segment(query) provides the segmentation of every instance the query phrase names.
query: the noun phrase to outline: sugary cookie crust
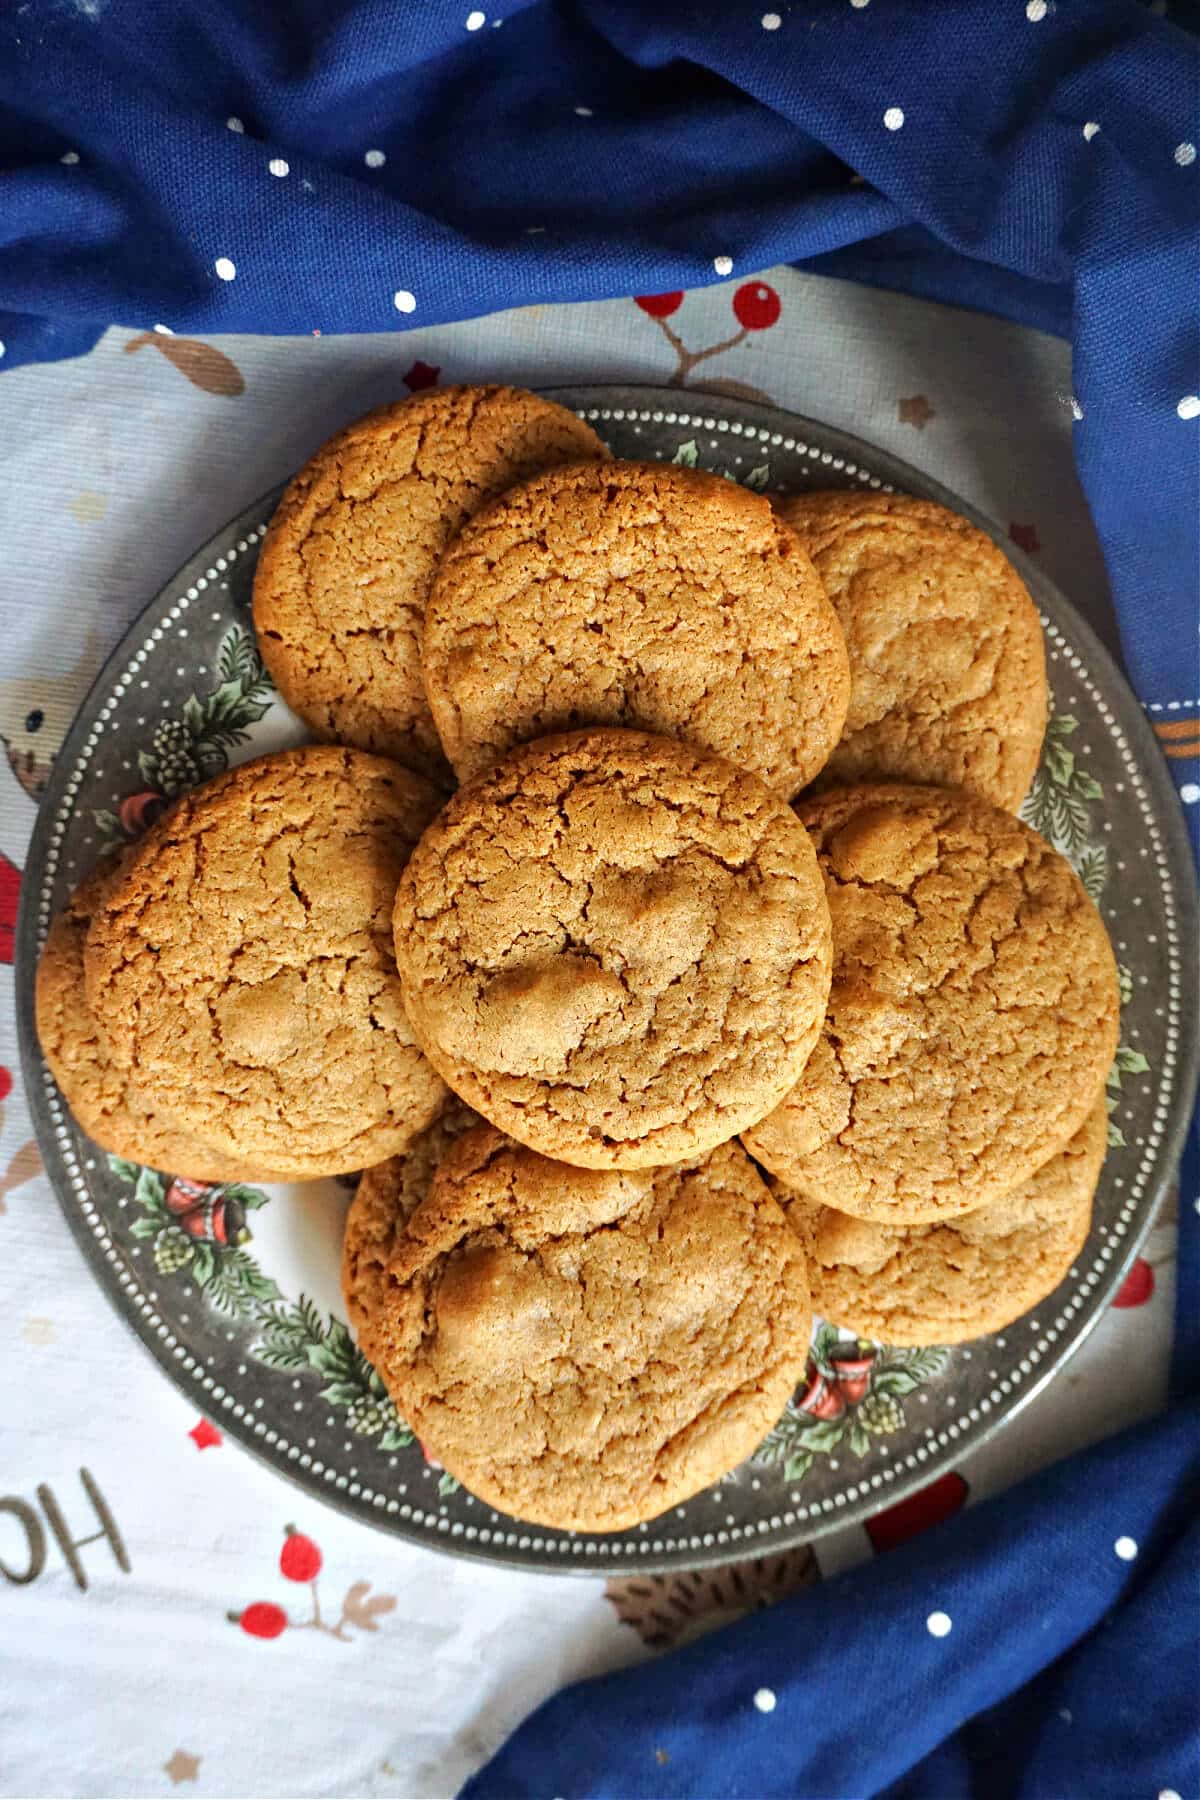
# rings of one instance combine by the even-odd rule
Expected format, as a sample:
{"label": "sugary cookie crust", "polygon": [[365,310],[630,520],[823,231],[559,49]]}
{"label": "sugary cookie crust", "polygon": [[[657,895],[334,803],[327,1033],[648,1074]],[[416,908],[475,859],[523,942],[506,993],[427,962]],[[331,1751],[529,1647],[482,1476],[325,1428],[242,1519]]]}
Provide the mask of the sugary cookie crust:
{"label": "sugary cookie crust", "polygon": [[440,781],[448,775],[421,681],[420,640],[424,608],[437,562],[451,537],[482,501],[550,464],[607,456],[595,433],[566,409],[522,390],[496,386],[439,388],[379,409],[347,427],[321,447],[287,487],[264,540],[254,579],[254,619],[263,658],[284,698],[318,736],[387,755]]}
{"label": "sugary cookie crust", "polygon": [[834,1324],[891,1345],[955,1344],[1002,1329],[1050,1295],[1069,1271],[1088,1236],[1093,1198],[1107,1144],[1107,1109],[1102,1095],[1067,1146],[1009,1194],[948,1224],[895,1228],[850,1216],[799,1197],[773,1178],[768,1184],[806,1247],[814,1310]]}
{"label": "sugary cookie crust", "polygon": [[519,750],[452,799],[419,844],[396,894],[396,952],[410,1019],[431,1060],[463,1099],[522,1143],[571,1163],[596,1167],[652,1166],[698,1155],[769,1111],[802,1069],[819,1030],[830,977],[829,919],[811,846],[790,809],[753,777],[674,742],[633,732],[604,730],[558,735]]}
{"label": "sugary cookie crust", "polygon": [[426,612],[422,657],[427,693],[446,753],[461,779],[471,779],[517,744],[548,733],[584,725],[625,725],[680,738],[746,768],[787,798],[818,774],[841,734],[851,686],[842,628],[804,549],[764,499],[721,477],[668,465],[621,462],[551,470],[516,488],[476,513],[450,548],[436,576]]}
{"label": "sugary cookie crust", "polygon": [[1036,608],[1019,574],[989,536],[944,507],[905,495],[820,493],[795,496],[777,503],[778,512],[794,527],[812,558],[842,624],[849,654],[852,689],[844,732],[819,778],[821,786],[879,780],[956,785],[1012,811],[1020,805],[1037,765],[1046,724],[1048,697],[1042,629]]}
{"label": "sugary cookie crust", "polygon": [[901,1223],[930,1223],[987,1204],[1025,1180],[1073,1137],[1089,1111],[1116,1050],[1119,1007],[1116,966],[1102,922],[1070,865],[1029,827],[995,807],[949,790],[879,785],[829,791],[798,808],[819,855],[831,911],[835,956],[828,1019],[804,1074],[780,1106],[742,1137],[752,1155],[804,1196],[861,1217]]}
{"label": "sugary cookie crust", "polygon": [[309,745],[246,763],[187,795],[137,845],[93,917],[85,949],[86,992],[116,1066],[130,1075],[146,1101],[231,1156],[257,1161],[299,1178],[355,1170],[393,1155],[436,1114],[445,1088],[416,1046],[405,1015],[391,947],[390,908],[407,854],[437,805],[433,790],[408,770],[355,750]]}
{"label": "sugary cookie crust", "polygon": [[565,1169],[483,1125],[458,1140],[400,1235],[388,1266],[386,1296],[366,1335],[370,1353],[400,1411],[430,1451],[479,1497],[515,1516],[559,1529],[606,1531],[628,1528],[697,1493],[751,1453],[780,1415],[807,1362],[811,1317],[803,1251],[749,1161],[735,1145],[725,1145],[697,1165],[648,1172]]}

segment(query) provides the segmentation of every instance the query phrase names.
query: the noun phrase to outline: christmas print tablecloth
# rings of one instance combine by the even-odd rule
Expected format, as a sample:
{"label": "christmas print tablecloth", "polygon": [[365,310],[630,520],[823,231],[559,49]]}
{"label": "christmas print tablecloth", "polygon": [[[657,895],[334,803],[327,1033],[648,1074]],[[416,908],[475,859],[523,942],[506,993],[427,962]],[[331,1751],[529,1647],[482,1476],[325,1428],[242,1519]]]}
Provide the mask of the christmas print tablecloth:
{"label": "christmas print tablecloth", "polygon": [[349,1521],[285,1484],[189,1409],[96,1289],[43,1176],[19,1082],[11,964],[13,924],[39,780],[101,660],[148,597],[234,512],[289,473],[330,430],[369,407],[439,381],[670,382],[768,400],[857,433],[912,461],[988,512],[1042,565],[1113,648],[1117,647],[1102,560],[1073,469],[1070,352],[1061,341],[984,317],[781,269],[684,296],[668,312],[622,301],[526,310],[400,336],[187,339],[115,328],[81,361],[13,370],[0,382],[0,643],[0,1132],[0,1792],[14,1794],[438,1795],[451,1793],[536,1703],[566,1681],[651,1654],[833,1571],[1158,1406],[1165,1390],[1173,1295],[1174,1224],[1161,1217],[1115,1304],[1069,1367],[992,1443],[869,1531],[855,1526],[808,1547],[712,1573],[607,1580],[520,1574],[437,1556]]}

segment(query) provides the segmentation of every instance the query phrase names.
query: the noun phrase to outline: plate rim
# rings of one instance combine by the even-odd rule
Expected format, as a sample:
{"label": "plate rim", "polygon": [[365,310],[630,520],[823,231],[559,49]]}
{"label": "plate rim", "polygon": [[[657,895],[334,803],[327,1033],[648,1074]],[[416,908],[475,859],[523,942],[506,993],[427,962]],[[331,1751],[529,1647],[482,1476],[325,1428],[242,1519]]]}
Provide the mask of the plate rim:
{"label": "plate rim", "polygon": [[[693,389],[631,383],[582,383],[534,390],[574,411],[660,407],[664,415],[700,410],[800,436],[806,433],[867,467],[885,483],[943,504],[987,532],[1017,569],[1036,600],[1065,615],[1093,673],[1123,696],[1128,712],[1121,720],[1163,834],[1167,884],[1179,912],[1179,939],[1195,941],[1200,915],[1196,878],[1181,806],[1145,711],[1116,659],[1077,608],[986,514],[919,468],[858,436],[788,409]],[[63,806],[70,771],[88,732],[93,699],[106,692],[128,657],[126,645],[149,615],[211,565],[217,542],[251,533],[270,515],[285,483],[266,490],[210,535],[130,620],[89,686],[63,739],[37,810],[25,857],[14,952],[14,996],[22,1074],[30,1116],[52,1191],[73,1236],[111,1306],[174,1387],[206,1416],[213,1410],[199,1380],[172,1360],[122,1285],[70,1193],[51,1171],[59,1150],[47,1159],[49,1124],[32,1101],[45,1070],[34,1021],[34,979],[38,955],[38,903],[30,871],[44,872],[54,818]],[[601,1550],[579,1559],[534,1561],[505,1548],[421,1530],[398,1515],[370,1513],[343,1491],[319,1488],[234,1417],[220,1420],[223,1433],[312,1500],[415,1547],[530,1573],[583,1577],[670,1573],[718,1567],[807,1544],[851,1523],[860,1523],[919,1491],[935,1478],[923,1465],[869,1497],[781,1527],[757,1545],[750,1538],[678,1552],[621,1557]],[[1066,1366],[1099,1322],[1145,1241],[1179,1164],[1200,1068],[1200,1033],[1194,1020],[1182,1031],[1178,1057],[1178,1100],[1163,1135],[1158,1177],[1137,1220],[1092,1296],[1094,1304],[1069,1344],[1036,1378],[1020,1385],[1007,1409],[972,1436],[966,1454],[992,1442]]]}

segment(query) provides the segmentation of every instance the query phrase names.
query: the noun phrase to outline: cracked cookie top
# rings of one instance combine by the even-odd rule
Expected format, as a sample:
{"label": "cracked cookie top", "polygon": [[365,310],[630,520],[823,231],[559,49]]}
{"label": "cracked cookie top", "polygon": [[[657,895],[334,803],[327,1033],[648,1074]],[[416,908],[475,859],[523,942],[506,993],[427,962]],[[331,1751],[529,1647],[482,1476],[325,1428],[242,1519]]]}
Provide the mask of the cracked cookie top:
{"label": "cracked cookie top", "polygon": [[800,1195],[861,1217],[895,1223],[929,1223],[983,1206],[1008,1192],[1064,1147],[1086,1118],[1103,1084],[1117,1046],[1119,1001],[1114,957],[1101,919],[1070,865],[1029,827],[996,807],[945,789],[876,785],[829,792],[799,807],[822,867],[833,924],[834,969],[827,1021],[804,1074],[780,1106],[742,1137],[751,1154]]}
{"label": "cracked cookie top", "polygon": [[781,500],[777,509],[805,544],[840,619],[849,653],[851,692],[843,735],[821,774],[822,785],[873,780],[925,782],[962,788],[1013,811],[1019,806],[1037,766],[1046,723],[1048,701],[1042,629],[1035,605],[1016,570],[989,536],[943,506],[902,495],[819,492]]}
{"label": "cracked cookie top", "polygon": [[777,1420],[806,1365],[811,1319],[803,1250],[748,1158],[730,1143],[693,1165],[650,1171],[580,1170],[550,1162],[483,1124],[462,1137],[441,1162],[426,1197],[397,1230],[383,1285],[374,1290],[359,1332],[364,1349],[423,1444],[477,1496],[517,1517],[560,1529],[605,1531],[629,1528],[702,1490],[750,1454]]}
{"label": "cracked cookie top", "polygon": [[1107,1144],[1107,1108],[1103,1094],[1066,1147],[1005,1196],[947,1224],[903,1227],[860,1219],[796,1195],[778,1180],[768,1184],[806,1248],[814,1309],[830,1323],[891,1345],[953,1344],[1001,1330],[1049,1296],[1067,1274],[1089,1233],[1094,1195]]}
{"label": "cracked cookie top", "polygon": [[409,1218],[428,1193],[436,1170],[452,1144],[469,1129],[480,1124],[479,1117],[450,1094],[438,1116],[422,1131],[416,1134],[405,1150],[363,1171],[346,1218],[341,1265],[341,1283],[349,1321],[361,1334],[386,1300],[389,1262]]}
{"label": "cracked cookie top", "polygon": [[36,1026],[43,1054],[76,1121],[104,1150],[134,1162],[209,1183],[272,1179],[260,1165],[252,1165],[221,1155],[161,1115],[147,1109],[127,1074],[110,1060],[85,994],[84,947],[91,920],[115,871],[105,866],[81,883],[51,925],[37,969],[35,987]]}
{"label": "cracked cookie top", "polygon": [[405,1014],[391,945],[390,910],[405,859],[437,802],[420,778],[380,758],[337,747],[310,746],[253,760],[184,796],[132,851],[93,915],[84,955],[87,996],[114,1064],[134,1081],[144,1103],[227,1154],[299,1178],[356,1170],[397,1152],[437,1113],[445,1089],[415,1043]]}
{"label": "cracked cookie top", "polygon": [[607,456],[596,434],[568,410],[522,390],[504,387],[449,387],[378,409],[345,428],[322,446],[287,486],[262,545],[254,582],[254,620],[263,659],[283,696],[317,735],[383,754],[441,780],[447,773],[425,697],[419,663],[422,617],[433,573],[448,541],[481,502],[548,465]]}
{"label": "cracked cookie top", "polygon": [[555,735],[518,750],[453,798],[422,839],[400,883],[395,909],[396,951],[409,1017],[430,1059],[464,1100],[519,1141],[582,1167],[645,1167],[694,1157],[762,1116],[787,1092],[805,1064],[823,1018],[830,973],[829,917],[812,848],[793,812],[754,776],[670,740],[630,731],[598,730]]}
{"label": "cracked cookie top", "polygon": [[427,692],[442,743],[460,779],[471,779],[515,745],[547,733],[584,725],[625,725],[677,737],[753,772],[787,799],[819,772],[841,734],[851,686],[842,629],[806,552],[764,499],[719,476],[669,465],[621,462],[555,469],[519,486],[477,513],[450,548],[436,576],[426,611],[422,658]]}

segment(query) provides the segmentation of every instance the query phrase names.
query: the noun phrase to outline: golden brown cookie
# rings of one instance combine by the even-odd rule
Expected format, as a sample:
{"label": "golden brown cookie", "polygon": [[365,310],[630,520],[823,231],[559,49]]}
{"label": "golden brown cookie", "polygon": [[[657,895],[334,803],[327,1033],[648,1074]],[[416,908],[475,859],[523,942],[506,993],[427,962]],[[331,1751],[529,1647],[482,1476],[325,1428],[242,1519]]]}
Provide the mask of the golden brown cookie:
{"label": "golden brown cookie", "polygon": [[463,1136],[439,1166],[429,1193],[396,1236],[377,1308],[361,1327],[362,1346],[425,1447],[480,1498],[520,1518],[560,1529],[607,1531],[628,1528],[697,1493],[749,1455],[776,1422],[806,1365],[811,1316],[803,1250],[747,1157],[732,1143],[685,1167],[650,1171],[578,1170],[548,1161],[484,1125]]}
{"label": "golden brown cookie", "polygon": [[818,852],[833,921],[834,971],[826,1028],[801,1078],[778,1109],[742,1137],[751,1154],[805,1197],[881,1223],[933,1223],[989,1203],[1014,1188],[1065,1146],[1084,1121],[1116,1053],[1119,1004],[1116,967],[1103,923],[1070,865],[1033,830],[997,807],[948,789],[877,785],[830,791],[798,808]]}
{"label": "golden brown cookie", "polygon": [[666,739],[623,730],[565,733],[519,749],[453,798],[419,843],[395,899],[396,952],[410,1020],[430,1059],[462,1099],[518,1140],[570,1163],[593,1167],[646,1167],[695,1157],[762,1116],[785,1094],[806,1062],[824,1015],[830,968],[829,918],[811,845],[791,810],[753,776]]}
{"label": "golden brown cookie", "polygon": [[35,980],[35,1018],[42,1052],[77,1123],[102,1149],[127,1160],[207,1183],[273,1180],[272,1174],[218,1153],[162,1117],[147,1110],[126,1076],[109,1060],[86,998],[83,961],[84,945],[91,919],[114,869],[105,866],[84,881],[52,923],[41,954]]}
{"label": "golden brown cookie", "polygon": [[1042,630],[1036,607],[1019,575],[990,536],[933,502],[898,495],[819,492],[779,501],[778,510],[801,537],[836,609],[849,651],[852,689],[844,733],[821,774],[821,785],[887,780],[959,786],[1012,811],[1020,805],[1038,762],[1047,717],[1047,688]]}
{"label": "golden brown cookie", "polygon": [[452,1145],[467,1130],[481,1123],[477,1115],[451,1095],[435,1120],[413,1138],[406,1150],[363,1172],[346,1218],[341,1267],[342,1289],[349,1319],[357,1331],[369,1330],[371,1319],[380,1311],[386,1296],[387,1267],[408,1219],[428,1193],[437,1167]]}
{"label": "golden brown cookie", "polygon": [[229,1156],[269,1166],[299,1179],[360,1169],[397,1152],[436,1114],[445,1089],[416,1046],[405,1016],[390,940],[390,906],[408,852],[435,808],[435,795],[420,778],[382,759],[339,747],[307,746],[246,763],[186,795],[135,847],[92,918],[84,956],[88,999],[116,1067],[134,1081],[143,1101]]}
{"label": "golden brown cookie", "polygon": [[287,487],[264,540],[255,575],[254,619],[263,658],[284,698],[319,737],[376,751],[441,780],[447,773],[423,690],[419,658],[422,616],[436,564],[450,538],[481,502],[546,466],[604,457],[607,453],[593,431],[568,410],[523,390],[504,387],[449,387],[378,409],[345,428],[320,448]]}
{"label": "golden brown cookie", "polygon": [[887,1343],[902,1345],[955,1344],[1002,1329],[1045,1299],[1064,1278],[1088,1238],[1093,1198],[1107,1144],[1107,1109],[1102,1095],[1068,1145],[1010,1193],[946,1225],[892,1227],[854,1217],[793,1194],[782,1182],[768,1183],[806,1248],[814,1310],[835,1325]]}
{"label": "golden brown cookie", "polygon": [[512,490],[476,514],[449,550],[436,576],[426,611],[422,658],[427,693],[443,746],[460,779],[470,779],[518,744],[551,732],[584,725],[624,725],[681,738],[756,774],[787,799],[819,772],[841,734],[851,684],[842,630],[807,555],[765,499],[715,475],[669,465],[619,462],[552,470]]}

